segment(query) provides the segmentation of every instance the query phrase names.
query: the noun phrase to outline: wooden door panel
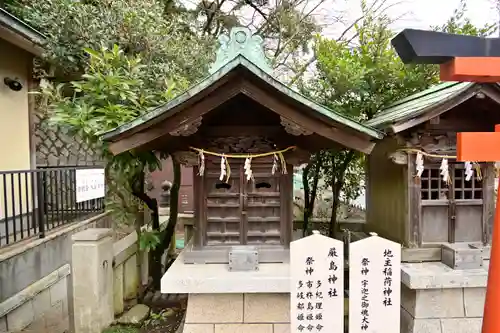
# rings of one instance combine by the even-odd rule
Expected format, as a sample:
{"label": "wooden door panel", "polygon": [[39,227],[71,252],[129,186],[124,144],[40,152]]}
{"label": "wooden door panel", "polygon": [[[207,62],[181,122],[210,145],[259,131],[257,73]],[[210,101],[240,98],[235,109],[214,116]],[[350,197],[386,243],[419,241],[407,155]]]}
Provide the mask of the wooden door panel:
{"label": "wooden door panel", "polygon": [[281,226],[281,202],[280,185],[283,175],[278,171],[272,176],[272,163],[252,163],[253,179],[247,181],[242,164],[231,163],[231,176],[227,182],[220,180],[220,162],[215,161],[207,164],[204,176],[206,205],[207,212],[206,216],[205,245],[234,245],[238,244],[261,245],[278,245],[282,243]]}
{"label": "wooden door panel", "polygon": [[240,208],[241,202],[239,173],[233,174],[226,183],[219,180],[220,172],[213,170],[207,170],[205,176],[205,185],[207,212],[206,229],[206,245],[223,245],[240,244],[241,230],[240,226],[241,216],[241,212]]}
{"label": "wooden door panel", "polygon": [[422,227],[423,231],[422,240],[424,243],[429,242],[448,242],[448,213],[448,206],[422,206]]}
{"label": "wooden door panel", "polygon": [[247,244],[281,244],[281,235],[280,231],[281,221],[280,183],[281,175],[278,171],[272,176],[272,164],[260,164],[258,165],[253,165],[252,168],[254,179],[245,184],[246,193],[247,192],[244,209],[246,212],[248,226],[247,227]]}
{"label": "wooden door panel", "polygon": [[480,242],[482,239],[482,219],[483,209],[482,205],[478,205],[474,206],[457,206],[455,212],[456,216],[455,229],[455,242]]}

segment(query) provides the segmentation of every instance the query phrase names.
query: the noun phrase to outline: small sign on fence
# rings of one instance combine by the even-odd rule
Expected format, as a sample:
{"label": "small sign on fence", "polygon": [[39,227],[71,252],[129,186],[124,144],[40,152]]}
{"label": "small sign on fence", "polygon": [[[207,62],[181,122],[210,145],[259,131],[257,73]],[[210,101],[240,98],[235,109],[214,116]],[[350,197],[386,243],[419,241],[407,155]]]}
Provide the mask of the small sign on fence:
{"label": "small sign on fence", "polygon": [[377,236],[372,236],[349,244],[349,333],[400,333],[400,319],[401,245]]}
{"label": "small sign on fence", "polygon": [[334,332],[343,332],[344,320],[344,259],[343,242],[321,235],[315,231],[311,236],[300,239],[291,243],[290,250],[291,294],[291,332],[323,332],[327,333]]}
{"label": "small sign on fence", "polygon": [[78,169],[75,171],[76,175],[76,202],[78,203],[94,199],[101,198],[105,197],[105,179],[104,168],[98,169]]}

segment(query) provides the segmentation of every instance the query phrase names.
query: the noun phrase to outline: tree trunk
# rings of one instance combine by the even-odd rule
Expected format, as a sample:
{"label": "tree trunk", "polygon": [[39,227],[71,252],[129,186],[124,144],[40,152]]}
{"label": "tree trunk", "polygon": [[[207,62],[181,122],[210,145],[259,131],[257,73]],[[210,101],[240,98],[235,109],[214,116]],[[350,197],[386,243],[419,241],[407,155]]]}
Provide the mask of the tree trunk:
{"label": "tree trunk", "polygon": [[[303,236],[306,236],[310,227],[309,220],[313,215],[318,190],[320,174],[323,159],[320,154],[317,159],[311,164],[310,164],[304,169],[302,178],[304,190],[304,202],[303,225]],[[314,167],[314,173],[312,183],[312,189],[310,189],[309,185],[309,173],[312,167]]]}
{"label": "tree trunk", "polygon": [[351,150],[344,156],[342,163],[336,164],[336,156],[334,153],[331,157],[331,167],[334,171],[331,182],[332,194],[332,210],[330,218],[329,233],[329,237],[335,238],[336,234],[337,216],[338,209],[341,203],[340,199],[340,195],[345,183],[345,173],[348,169],[349,165],[355,157],[355,151]]}
{"label": "tree trunk", "polygon": [[337,229],[336,227],[337,223],[337,214],[340,203],[340,193],[344,183],[343,178],[336,181],[335,180],[332,184],[332,192],[333,196],[332,201],[332,212],[330,217],[329,232],[329,237],[335,238]]}
{"label": "tree trunk", "polygon": [[[141,170],[135,179],[133,179],[132,190],[132,194],[141,200],[148,207],[151,212],[151,224],[154,231],[160,232],[160,228],[158,207],[158,203],[156,198],[152,198],[145,193],[145,175],[144,170]],[[152,255],[150,263],[150,274],[153,280],[153,285],[155,290],[159,290],[161,282],[162,272],[161,260],[162,252],[160,253],[161,248],[160,243],[156,248],[152,250]],[[139,223],[136,223],[136,228],[140,228]]]}
{"label": "tree trunk", "polygon": [[[139,243],[141,232],[141,228],[144,224],[145,220],[145,203],[141,202],[138,202],[138,207],[135,226],[135,230],[137,235],[137,242]],[[142,300],[144,296],[144,291],[142,283],[142,275],[143,257],[139,244],[137,245],[138,252],[136,256],[137,258],[137,276],[139,276],[139,282],[140,280],[137,296],[139,300]],[[145,175],[143,171],[141,174],[141,188],[144,193],[144,183]]]}
{"label": "tree trunk", "polygon": [[[151,251],[152,260],[152,264],[150,268],[151,274],[150,274],[153,280],[153,284],[154,290],[160,290],[161,285],[162,269],[162,264],[161,260],[163,252],[161,248],[161,244],[159,244]],[[151,211],[152,228],[154,231],[161,232],[160,228],[158,206],[157,199],[153,198],[155,209]]]}
{"label": "tree trunk", "polygon": [[[174,180],[173,178],[172,186],[170,192],[170,211],[168,224],[164,234],[163,243],[163,249],[168,249],[175,233],[177,220],[178,220],[178,203],[179,193],[181,181],[181,165],[172,157],[173,172]],[[165,264],[165,267],[167,267],[169,257],[167,256]]]}

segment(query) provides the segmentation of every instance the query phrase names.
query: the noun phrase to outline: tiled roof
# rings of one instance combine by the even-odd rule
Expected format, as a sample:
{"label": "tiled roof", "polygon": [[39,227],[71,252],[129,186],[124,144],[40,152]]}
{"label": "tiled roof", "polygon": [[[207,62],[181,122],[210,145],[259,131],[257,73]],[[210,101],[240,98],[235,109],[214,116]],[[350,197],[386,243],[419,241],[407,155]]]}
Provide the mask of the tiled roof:
{"label": "tiled roof", "polygon": [[373,118],[364,124],[378,128],[383,128],[393,123],[413,118],[426,112],[450,100],[475,85],[475,83],[465,82],[445,82],[440,84],[436,85],[416,94],[410,96],[390,105],[381,111]]}

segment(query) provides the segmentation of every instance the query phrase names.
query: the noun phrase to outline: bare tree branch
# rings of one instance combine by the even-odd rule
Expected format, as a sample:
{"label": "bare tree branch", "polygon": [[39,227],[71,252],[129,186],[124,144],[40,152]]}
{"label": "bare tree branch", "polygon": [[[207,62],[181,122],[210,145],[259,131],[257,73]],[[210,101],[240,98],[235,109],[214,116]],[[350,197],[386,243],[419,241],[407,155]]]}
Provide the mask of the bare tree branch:
{"label": "bare tree branch", "polygon": [[289,83],[289,85],[291,85],[295,84],[298,79],[306,72],[308,67],[316,60],[316,55],[314,54],[299,70],[292,79]]}
{"label": "bare tree branch", "polygon": [[216,8],[213,13],[209,16],[207,16],[207,21],[205,25],[204,32],[204,33],[208,33],[211,30],[210,27],[213,20],[217,14],[218,13],[219,13],[222,6],[226,0],[220,0],[222,1],[218,2]]}

